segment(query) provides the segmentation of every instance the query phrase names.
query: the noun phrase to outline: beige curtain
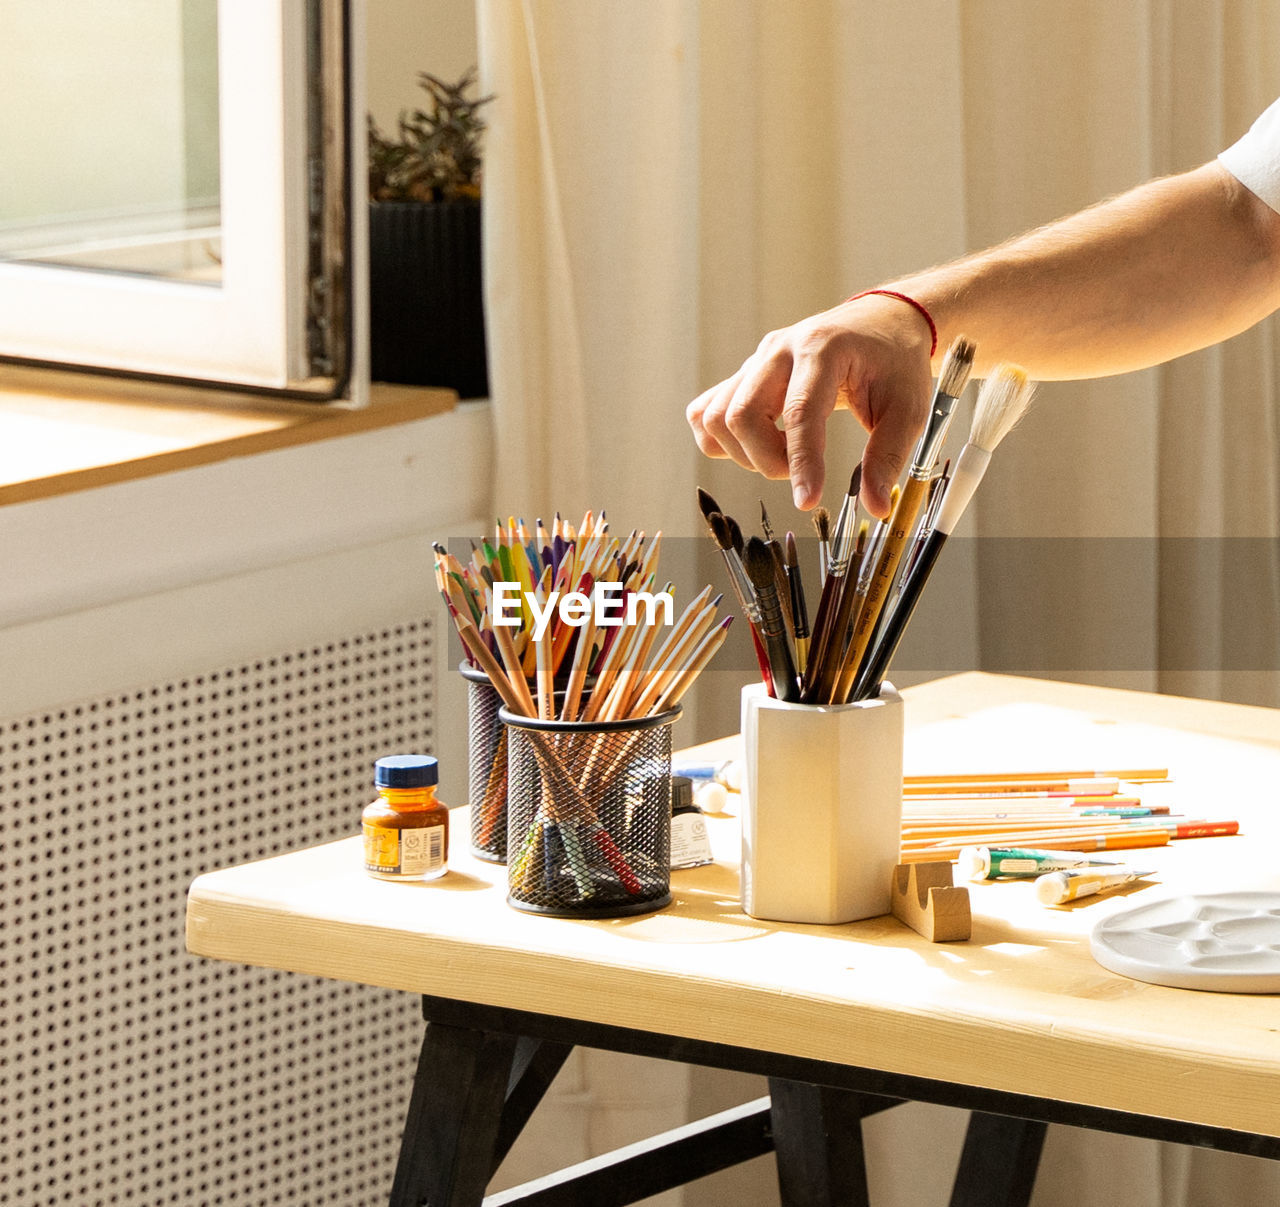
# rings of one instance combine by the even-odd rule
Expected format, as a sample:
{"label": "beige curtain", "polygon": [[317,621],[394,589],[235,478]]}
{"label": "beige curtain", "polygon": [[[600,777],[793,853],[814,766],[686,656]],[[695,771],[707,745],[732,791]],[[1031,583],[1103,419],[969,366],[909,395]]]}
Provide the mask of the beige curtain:
{"label": "beige curtain", "polygon": [[[486,176],[486,267],[496,445],[494,507],[504,513],[605,508],[621,527],[662,528],[669,548],[685,542],[699,583],[721,581],[693,503],[697,483],[753,528],[763,498],[776,527],[808,535],[784,488],[697,455],[682,418],[688,399],[735,369],[764,333],[886,278],[1002,239],[1152,177],[1207,161],[1280,92],[1280,8],[1271,0],[1082,0],[1059,6],[1004,0],[796,0],[478,0],[483,86],[495,92]],[[1272,320],[1226,344],[1163,368],[1101,381],[1043,386],[1038,406],[998,454],[969,520],[969,540],[953,542],[901,655],[900,682],[976,667],[1278,704],[1276,329]],[[1271,1164],[1060,1130],[1051,1133],[1035,1207],[1104,1195],[1138,1207],[1214,1207],[1261,1201],[1280,1190]],[[946,1165],[959,1149],[962,1116],[922,1108],[868,1125],[877,1204],[943,1204]],[[743,635],[705,679],[689,741],[737,727],[737,687],[752,674]],[[863,444],[855,422],[838,415],[828,445],[832,504]],[[767,1176],[725,1174],[697,1202],[773,1203]],[[936,1165],[918,1161],[923,1133]],[[716,1099],[699,1080],[693,1098]]]}

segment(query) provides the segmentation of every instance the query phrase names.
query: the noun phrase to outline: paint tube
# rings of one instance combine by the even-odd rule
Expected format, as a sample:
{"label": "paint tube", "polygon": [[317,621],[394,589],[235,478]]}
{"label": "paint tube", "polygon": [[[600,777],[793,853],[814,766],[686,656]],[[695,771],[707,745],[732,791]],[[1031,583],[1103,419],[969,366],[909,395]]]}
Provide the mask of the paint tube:
{"label": "paint tube", "polygon": [[1106,868],[1079,868],[1055,871],[1037,878],[1034,886],[1038,901],[1046,905],[1055,905],[1123,886],[1152,874],[1150,870],[1140,870],[1122,865],[1114,865]]}
{"label": "paint tube", "polygon": [[971,881],[989,880],[1004,876],[1021,877],[1037,877],[1049,872],[1091,866],[1114,866],[1116,861],[1095,859],[1083,852],[977,846],[969,846],[960,850],[957,860],[960,874]]}

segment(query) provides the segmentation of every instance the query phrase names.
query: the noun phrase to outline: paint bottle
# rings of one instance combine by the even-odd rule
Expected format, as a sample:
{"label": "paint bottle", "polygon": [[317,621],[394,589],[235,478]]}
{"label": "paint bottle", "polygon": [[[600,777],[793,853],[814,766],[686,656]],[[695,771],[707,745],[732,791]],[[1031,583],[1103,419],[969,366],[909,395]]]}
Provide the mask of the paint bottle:
{"label": "paint bottle", "polygon": [[705,817],[695,803],[691,778],[681,776],[671,776],[671,820],[670,865],[674,870],[709,864],[713,862]]}
{"label": "paint bottle", "polygon": [[397,881],[414,881],[438,878],[447,871],[448,808],[436,798],[438,767],[435,757],[424,755],[395,755],[376,760],[374,781],[380,797],[364,809],[362,816],[365,870],[375,878]]}

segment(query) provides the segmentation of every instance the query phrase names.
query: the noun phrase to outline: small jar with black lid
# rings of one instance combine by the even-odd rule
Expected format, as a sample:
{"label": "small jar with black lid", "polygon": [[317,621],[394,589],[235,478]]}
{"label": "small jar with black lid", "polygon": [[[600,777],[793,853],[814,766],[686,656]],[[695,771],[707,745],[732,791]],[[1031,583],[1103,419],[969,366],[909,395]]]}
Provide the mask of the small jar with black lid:
{"label": "small jar with black lid", "polygon": [[435,757],[424,755],[395,755],[379,759],[375,764],[375,784],[380,797],[365,808],[362,815],[365,870],[376,878],[395,881],[435,879],[447,871],[448,808],[435,797],[439,766]]}

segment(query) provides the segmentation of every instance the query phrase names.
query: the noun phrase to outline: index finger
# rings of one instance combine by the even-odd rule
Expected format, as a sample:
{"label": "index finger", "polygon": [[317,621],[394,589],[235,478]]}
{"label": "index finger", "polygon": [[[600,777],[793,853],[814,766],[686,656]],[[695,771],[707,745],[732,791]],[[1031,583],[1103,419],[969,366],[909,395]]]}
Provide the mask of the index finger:
{"label": "index finger", "polygon": [[787,455],[788,473],[791,480],[794,504],[798,509],[809,510],[821,500],[825,474],[826,424],[835,407],[838,393],[838,376],[828,362],[818,358],[802,358],[797,361],[789,383],[782,413]]}

